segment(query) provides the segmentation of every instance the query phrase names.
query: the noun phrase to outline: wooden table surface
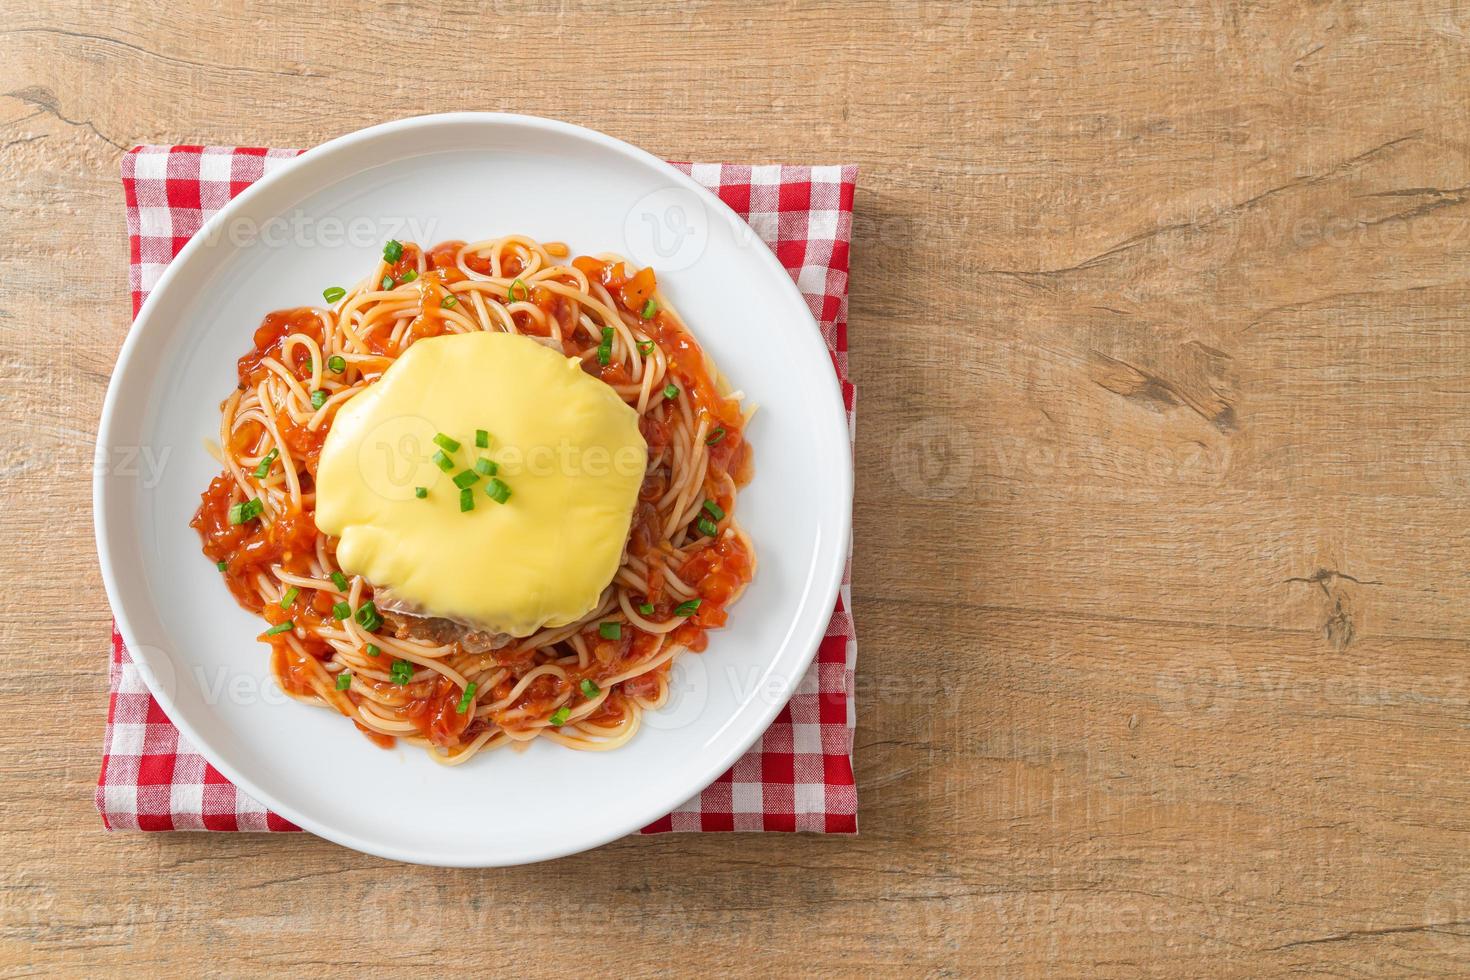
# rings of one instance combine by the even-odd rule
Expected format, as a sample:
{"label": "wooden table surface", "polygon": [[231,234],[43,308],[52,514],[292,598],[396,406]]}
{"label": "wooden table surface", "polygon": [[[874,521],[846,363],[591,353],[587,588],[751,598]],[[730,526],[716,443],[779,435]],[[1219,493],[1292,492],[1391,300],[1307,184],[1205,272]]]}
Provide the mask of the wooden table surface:
{"label": "wooden table surface", "polygon": [[[748,973],[1462,973],[1470,968],[1470,690],[1467,680],[1470,518],[1470,8],[1436,0],[963,5],[865,0],[824,9],[789,3],[451,3],[431,5],[8,2],[0,26],[0,420],[4,426],[0,616],[0,966],[8,972],[301,972]],[[541,866],[475,873],[399,866],[304,836],[104,834],[91,803],[105,712],[107,611],[94,558],[87,463],[104,390],[129,319],[119,155],[139,141],[305,146],[390,117],[464,108],[533,112],[592,126],[674,159],[859,163],[851,300],[852,370],[860,390],[854,603],[860,638],[857,750],[861,836],[694,835],[633,839]]]}

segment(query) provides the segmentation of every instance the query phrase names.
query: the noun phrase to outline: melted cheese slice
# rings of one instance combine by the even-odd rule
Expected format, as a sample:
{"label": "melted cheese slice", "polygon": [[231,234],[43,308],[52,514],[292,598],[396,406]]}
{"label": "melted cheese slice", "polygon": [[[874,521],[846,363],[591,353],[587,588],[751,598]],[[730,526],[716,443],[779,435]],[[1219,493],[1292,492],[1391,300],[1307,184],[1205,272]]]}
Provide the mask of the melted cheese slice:
{"label": "melted cheese slice", "polygon": [[[317,474],[316,523],[323,532],[340,538],[337,555],[341,567],[428,615],[444,617],[478,629],[520,637],[576,621],[594,609],[620,565],[648,457],[637,414],[608,385],[582,371],[579,362],[521,335],[475,332],[418,340],[372,385],[340,408],[324,445]],[[461,513],[460,490],[452,479],[481,458],[494,460],[513,495],[502,505],[487,495],[484,475],[470,485],[474,510]],[[433,460],[437,432],[461,442],[446,473]],[[489,448],[476,448],[476,429],[489,432]],[[416,498],[415,487],[428,487],[427,498]]]}

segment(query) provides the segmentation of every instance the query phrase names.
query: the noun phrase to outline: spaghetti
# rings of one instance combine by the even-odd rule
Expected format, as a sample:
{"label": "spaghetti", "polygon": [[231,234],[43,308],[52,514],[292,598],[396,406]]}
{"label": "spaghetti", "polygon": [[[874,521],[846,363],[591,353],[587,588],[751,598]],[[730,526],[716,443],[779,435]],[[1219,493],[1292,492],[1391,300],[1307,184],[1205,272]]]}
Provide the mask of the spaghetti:
{"label": "spaghetti", "polygon": [[[471,243],[451,241],[427,250],[390,241],[373,273],[352,289],[326,289],[328,305],[267,314],[238,366],[239,385],[221,405],[220,455],[224,470],[206,489],[192,524],[238,602],[266,619],[273,675],[291,697],[338,710],[382,746],[400,739],[426,748],[441,762],[458,765],[480,751],[544,738],[574,749],[605,750],[624,745],[639,729],[641,713],[666,703],[671,665],[682,652],[705,650],[708,630],[720,626],[754,572],[754,550],[733,519],[737,489],[749,478],[750,459],[739,395],[729,395],[703,351],[659,291],[652,268],[634,270],[617,255],[582,256],[565,265],[566,246],[513,236]],[[595,609],[578,621],[487,649],[452,623],[379,611],[369,581],[345,575],[336,560],[336,539],[320,532],[314,519],[316,466],[337,410],[379,378],[419,338],[480,330],[524,334],[572,357],[637,411],[649,456],[622,562]]]}

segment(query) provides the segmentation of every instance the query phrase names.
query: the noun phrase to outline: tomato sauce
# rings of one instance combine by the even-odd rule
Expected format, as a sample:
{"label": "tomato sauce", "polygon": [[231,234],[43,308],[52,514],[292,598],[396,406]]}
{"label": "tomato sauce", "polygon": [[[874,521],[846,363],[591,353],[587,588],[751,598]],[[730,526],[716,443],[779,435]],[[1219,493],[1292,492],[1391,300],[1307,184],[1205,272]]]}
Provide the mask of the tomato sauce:
{"label": "tomato sauce", "polygon": [[[430,269],[413,282],[420,296],[420,312],[410,323],[400,343],[400,349],[405,348],[420,339],[442,335],[448,329],[442,312],[444,299],[451,294],[445,287],[447,274],[442,270]],[[460,280],[465,277],[455,269],[454,273]]]}
{"label": "tomato sauce", "polygon": [[[311,308],[296,308],[269,313],[254,333],[254,348],[237,360],[238,373],[241,389],[259,384],[270,371],[261,364],[264,359],[273,358],[285,362],[281,352],[286,336],[296,333],[308,335],[320,345],[323,341],[323,327],[319,316]],[[293,353],[293,362],[285,365],[303,379],[310,376],[309,352],[298,346]]]}
{"label": "tomato sauce", "polygon": [[278,679],[287,693],[299,696],[311,696],[315,691],[309,680],[309,665],[286,644],[273,642],[272,647],[273,673]]}
{"label": "tomato sauce", "polygon": [[457,746],[471,719],[469,711],[459,712],[458,708],[463,696],[462,690],[447,678],[441,676],[423,684],[433,690],[426,696],[420,696],[410,703],[407,716],[424,736],[437,745],[447,748]]}
{"label": "tomato sauce", "polygon": [[701,605],[690,621],[704,628],[719,627],[726,622],[725,608],[752,577],[753,569],[752,557],[741,539],[732,535],[724,535],[687,559],[679,570],[680,579],[695,588],[701,599]]}
{"label": "tomato sauce", "polygon": [[231,524],[228,517],[231,506],[246,500],[231,476],[223,474],[214,479],[201,497],[201,504],[190,524],[200,535],[205,554],[213,561],[227,563],[224,575],[233,594],[247,608],[260,612],[259,599],[253,585],[256,575],[277,563],[296,574],[307,574],[315,549],[317,530],[311,515],[303,511],[291,511],[268,523],[259,517],[240,524]]}
{"label": "tomato sauce", "polygon": [[[458,282],[467,279],[458,267],[457,258],[458,251],[467,243],[457,240],[450,240],[435,246],[426,253],[426,259],[430,268],[437,269],[444,273],[446,282]],[[468,255],[465,263],[471,270],[484,275],[489,275],[491,271],[490,259],[476,255]]]}

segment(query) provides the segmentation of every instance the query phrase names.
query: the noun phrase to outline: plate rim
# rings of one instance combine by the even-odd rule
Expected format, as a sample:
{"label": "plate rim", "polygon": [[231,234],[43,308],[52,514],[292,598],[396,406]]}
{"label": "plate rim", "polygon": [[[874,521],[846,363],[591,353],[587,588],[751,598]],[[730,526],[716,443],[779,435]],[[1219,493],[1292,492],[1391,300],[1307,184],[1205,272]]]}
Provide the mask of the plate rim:
{"label": "plate rim", "polygon": [[[567,846],[542,847],[505,860],[489,855],[451,856],[398,843],[384,846],[332,827],[267,793],[232,765],[221,761],[208,743],[179,715],[171,693],[155,689],[147,646],[138,644],[127,609],[121,602],[111,540],[121,533],[107,518],[107,467],[94,467],[92,512],[99,565],[111,615],[139,670],[154,699],[195,750],[245,794],[302,829],[344,847],[394,861],[443,867],[501,867],[549,860],[597,848],[636,831],[706,789],[765,733],[788,700],[767,699],[752,729],[706,767],[709,774],[669,804],[656,794],[649,815],[626,826],[627,820]],[[742,225],[747,223],[715,194],[676,167],[638,147],[594,129],[554,119],[517,113],[467,111],[410,116],[351,131],[305,151],[250,185],[207,220],[225,223],[280,181],[289,179],[300,161],[327,156],[407,130],[460,125],[522,126],[584,140],[652,167],[675,186],[692,193],[719,216]],[[854,463],[846,409],[836,371],[823,371],[812,382],[836,413],[826,413],[840,424],[840,465],[831,475],[841,507],[835,553],[838,557],[828,570],[817,569],[809,602],[834,609],[851,549]],[[155,310],[192,263],[194,254],[206,247],[208,236],[197,232],[165,268],[131,323],[113,366],[98,423],[96,453],[112,444],[123,377],[133,373],[133,355],[150,327]],[[756,254],[782,290],[805,312],[813,333],[799,342],[816,344],[825,361],[831,358],[802,292],[765,242]],[[811,665],[829,622],[821,617],[802,639],[791,691]]]}

